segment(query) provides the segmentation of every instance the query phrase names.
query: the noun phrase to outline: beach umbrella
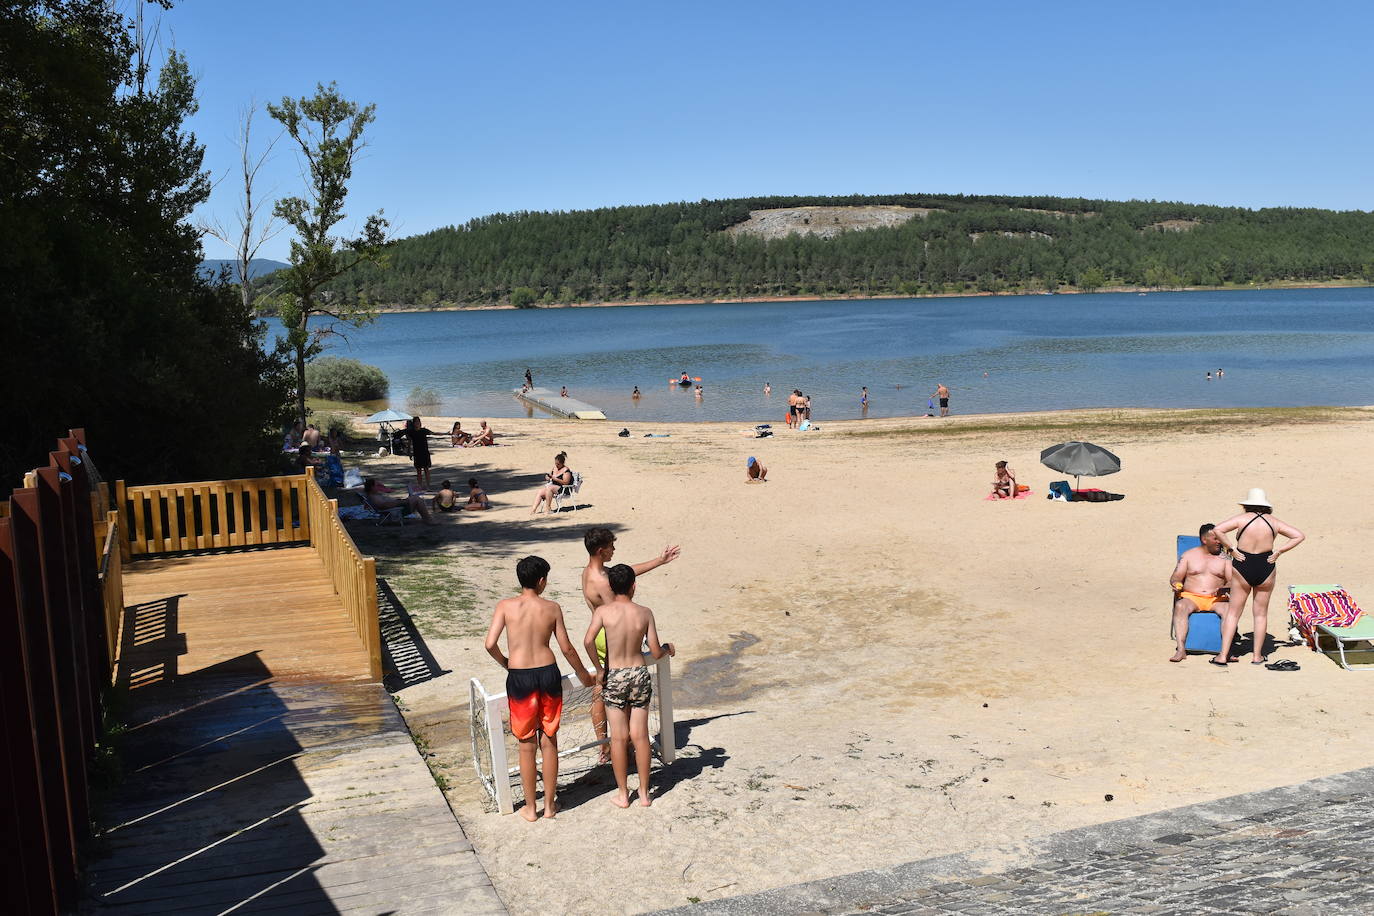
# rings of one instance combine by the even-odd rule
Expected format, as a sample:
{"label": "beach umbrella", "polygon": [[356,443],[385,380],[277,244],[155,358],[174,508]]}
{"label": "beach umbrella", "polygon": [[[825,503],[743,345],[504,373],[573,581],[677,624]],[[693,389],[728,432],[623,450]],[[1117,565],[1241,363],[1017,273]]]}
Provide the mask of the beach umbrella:
{"label": "beach umbrella", "polygon": [[403,422],[412,419],[412,415],[389,408],[378,412],[366,418],[363,422],[368,423],[382,423]]}
{"label": "beach umbrella", "polygon": [[1069,441],[1044,449],[1040,456],[1041,463],[1054,470],[1075,476],[1075,490],[1080,476],[1103,476],[1121,471],[1121,460],[1108,450],[1088,442]]}

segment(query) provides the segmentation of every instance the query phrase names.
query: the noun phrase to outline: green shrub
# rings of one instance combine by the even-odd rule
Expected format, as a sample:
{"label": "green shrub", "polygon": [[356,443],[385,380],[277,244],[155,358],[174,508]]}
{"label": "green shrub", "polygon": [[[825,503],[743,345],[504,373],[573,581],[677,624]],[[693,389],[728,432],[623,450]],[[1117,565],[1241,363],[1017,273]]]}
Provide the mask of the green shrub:
{"label": "green shrub", "polygon": [[346,414],[333,411],[314,411],[309,416],[309,422],[313,423],[326,437],[335,434],[346,441],[353,435],[353,431],[350,417]]}
{"label": "green shrub", "polygon": [[306,365],[306,396],[353,402],[379,399],[386,396],[389,390],[389,382],[385,374],[377,367],[366,365],[357,360],[339,357],[319,357]]}
{"label": "green shrub", "polygon": [[422,386],[417,386],[411,390],[407,398],[407,406],[413,411],[420,407],[434,406],[440,403],[439,393],[435,389]]}
{"label": "green shrub", "polygon": [[537,296],[536,291],[531,288],[522,286],[513,288],[510,295],[510,301],[513,306],[517,308],[529,308],[534,306]]}

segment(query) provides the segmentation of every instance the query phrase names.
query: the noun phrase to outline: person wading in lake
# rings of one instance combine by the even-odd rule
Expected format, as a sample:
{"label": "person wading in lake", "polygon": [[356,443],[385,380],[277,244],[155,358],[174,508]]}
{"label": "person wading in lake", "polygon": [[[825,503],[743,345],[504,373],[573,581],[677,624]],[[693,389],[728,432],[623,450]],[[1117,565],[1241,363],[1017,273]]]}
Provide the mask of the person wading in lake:
{"label": "person wading in lake", "polygon": [[[1299,545],[1306,537],[1300,530],[1272,516],[1272,508],[1263,489],[1253,487],[1241,505],[1243,512],[1217,525],[1215,531],[1226,545],[1234,567],[1228,613],[1223,617],[1221,652],[1211,663],[1224,666],[1231,660],[1230,651],[1247,598],[1252,595],[1253,647],[1252,665],[1264,664],[1266,657],[1263,652],[1268,623],[1268,606],[1275,582],[1276,563],[1279,556]],[[1276,537],[1281,535],[1289,540],[1281,547],[1275,547]],[[1236,531],[1235,546],[1231,547],[1225,535]]]}

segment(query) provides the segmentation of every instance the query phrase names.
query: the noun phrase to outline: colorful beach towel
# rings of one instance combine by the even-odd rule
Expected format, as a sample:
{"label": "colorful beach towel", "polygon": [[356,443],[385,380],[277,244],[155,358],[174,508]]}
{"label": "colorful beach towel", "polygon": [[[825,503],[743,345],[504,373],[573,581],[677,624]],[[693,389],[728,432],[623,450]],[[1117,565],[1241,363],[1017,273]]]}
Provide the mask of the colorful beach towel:
{"label": "colorful beach towel", "polygon": [[[1023,500],[1029,498],[1032,491],[1028,488],[1026,489],[1019,489],[1013,498],[1016,500]],[[984,497],[984,501],[1007,501],[1007,499],[994,497],[991,493]]]}
{"label": "colorful beach towel", "polygon": [[1294,618],[1309,627],[1320,625],[1334,627],[1348,627],[1354,625],[1362,615],[1362,610],[1344,588],[1324,592],[1294,594],[1289,596],[1288,610]]}

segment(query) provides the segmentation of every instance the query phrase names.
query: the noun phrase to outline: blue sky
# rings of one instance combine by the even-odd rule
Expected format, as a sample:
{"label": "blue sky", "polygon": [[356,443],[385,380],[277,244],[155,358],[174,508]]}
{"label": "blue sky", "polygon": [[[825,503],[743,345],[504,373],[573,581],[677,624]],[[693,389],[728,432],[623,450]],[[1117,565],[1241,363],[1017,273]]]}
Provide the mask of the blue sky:
{"label": "blue sky", "polygon": [[[1104,198],[1150,198],[1233,205],[1374,209],[1374,124],[1369,117],[1374,9],[1362,4],[1190,3],[787,2],[589,3],[285,2],[185,0],[161,16],[161,39],[186,53],[199,80],[201,111],[191,122],[217,180],[234,166],[238,114],[244,104],[310,94],[318,81],[336,80],[347,98],[378,105],[369,149],[356,168],[349,210],[354,221],[383,208],[397,235],[412,235],[488,213],[757,195],[913,192],[1047,194]],[[258,193],[297,194],[300,169],[281,143]],[[220,183],[202,215],[232,219],[238,189],[231,178]],[[263,249],[263,256],[286,259],[285,234]],[[207,256],[228,256],[229,250],[207,239]],[[260,113],[259,137],[276,127]]]}

